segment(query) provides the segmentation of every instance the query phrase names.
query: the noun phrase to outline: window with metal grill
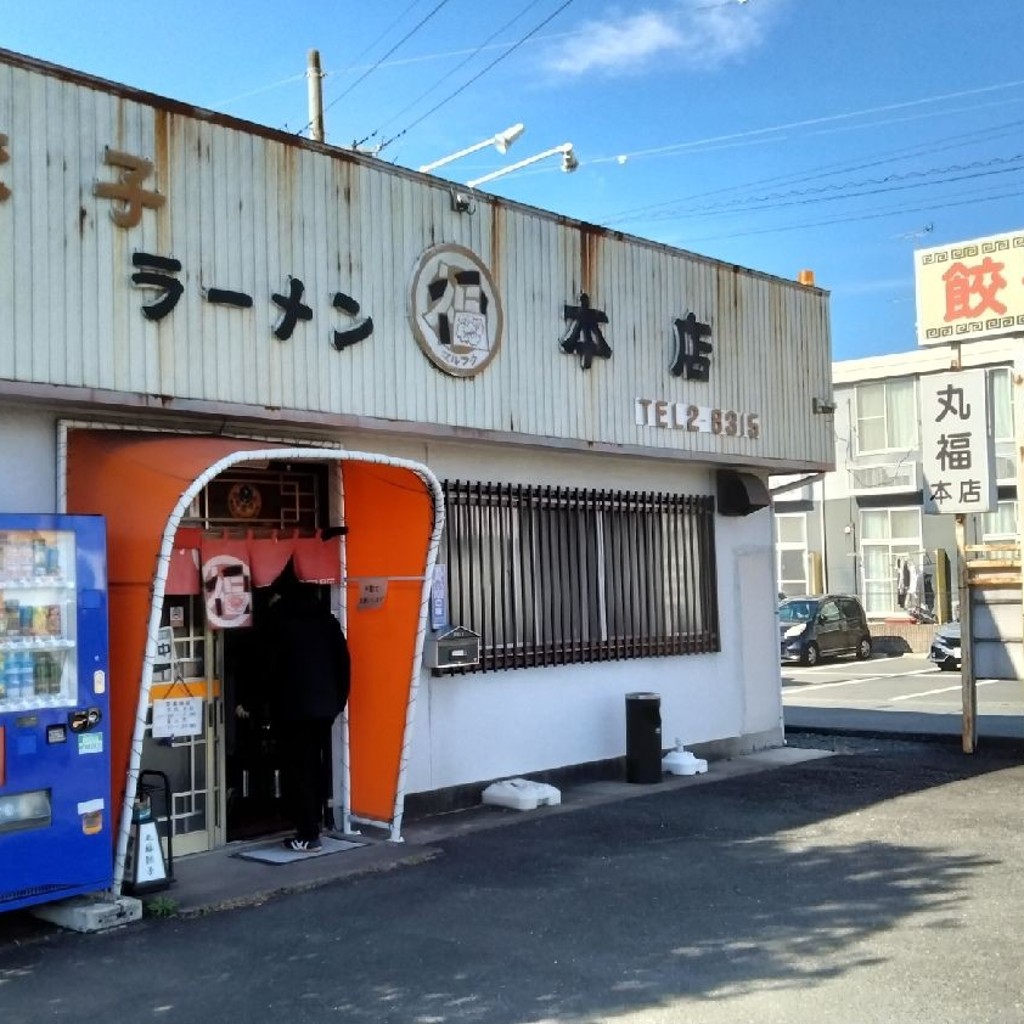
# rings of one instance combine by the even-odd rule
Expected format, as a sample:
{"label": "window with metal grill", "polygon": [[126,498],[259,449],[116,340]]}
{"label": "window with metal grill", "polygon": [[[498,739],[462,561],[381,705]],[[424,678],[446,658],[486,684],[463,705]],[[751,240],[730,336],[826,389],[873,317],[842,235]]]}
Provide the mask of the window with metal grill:
{"label": "window with metal grill", "polygon": [[719,650],[713,499],[709,497],[457,481],[445,481],[446,527],[443,548],[447,564],[450,620],[481,633],[481,670],[715,651]]}

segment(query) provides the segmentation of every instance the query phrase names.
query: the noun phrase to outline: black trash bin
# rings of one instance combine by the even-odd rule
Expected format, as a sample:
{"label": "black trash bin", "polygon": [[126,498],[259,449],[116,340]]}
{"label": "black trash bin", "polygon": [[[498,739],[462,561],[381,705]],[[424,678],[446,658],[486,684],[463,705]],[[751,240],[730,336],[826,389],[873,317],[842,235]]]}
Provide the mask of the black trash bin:
{"label": "black trash bin", "polygon": [[660,695],[649,691],[626,694],[626,782],[648,784],[662,782],[662,762]]}

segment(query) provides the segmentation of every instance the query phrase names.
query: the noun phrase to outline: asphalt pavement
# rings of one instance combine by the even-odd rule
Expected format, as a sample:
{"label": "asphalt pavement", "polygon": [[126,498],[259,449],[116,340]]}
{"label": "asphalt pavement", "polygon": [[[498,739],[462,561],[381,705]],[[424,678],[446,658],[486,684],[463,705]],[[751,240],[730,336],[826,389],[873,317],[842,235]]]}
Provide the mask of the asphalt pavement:
{"label": "asphalt pavement", "polygon": [[761,770],[731,775],[727,763],[713,763],[699,785],[633,786],[629,798],[574,804],[528,812],[502,811],[484,827],[460,830],[458,814],[430,823],[436,856],[233,910],[188,918],[153,919],[104,935],[49,934],[0,948],[0,1020],[7,1024],[49,1021],[332,1021],[416,1024],[542,1024],[546,1022],[761,1024],[840,1022],[1024,1022],[1018,914],[1024,902],[1024,755],[1006,747],[965,756],[956,745],[801,734],[790,746],[818,755],[809,760],[765,760]]}
{"label": "asphalt pavement", "polygon": [[[963,734],[961,673],[941,671],[922,655],[876,656],[865,662],[847,658],[831,659],[810,668],[788,663],[782,667],[784,715],[787,730],[806,729],[885,735],[954,737]],[[1024,685],[1018,680],[980,679],[976,682],[979,742],[1024,744]]]}

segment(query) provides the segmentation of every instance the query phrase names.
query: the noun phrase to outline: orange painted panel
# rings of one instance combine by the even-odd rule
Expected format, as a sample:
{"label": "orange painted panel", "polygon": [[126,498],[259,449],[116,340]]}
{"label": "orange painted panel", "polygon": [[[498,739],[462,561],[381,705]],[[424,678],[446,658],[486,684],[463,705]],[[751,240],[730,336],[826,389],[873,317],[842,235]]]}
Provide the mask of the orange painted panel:
{"label": "orange painted panel", "polygon": [[110,634],[110,736],[112,763],[112,806],[117,814],[123,799],[139,695],[153,582],[162,535],[169,517],[184,490],[213,463],[234,451],[273,447],[267,444],[214,437],[198,437],[101,430],[69,430],[67,512],[104,515],[107,521]]}
{"label": "orange painted panel", "polygon": [[[351,807],[356,815],[389,822],[393,819],[421,605],[422,581],[433,524],[433,500],[424,483],[411,470],[355,460],[343,462],[347,526],[347,570],[350,577],[369,576],[390,578],[388,596],[381,610],[357,612],[358,587],[349,585],[349,641],[353,662],[350,704]],[[68,512],[103,514],[107,519],[110,587],[110,657],[111,741],[113,780],[112,807],[122,804],[139,694],[153,581],[163,530],[182,492],[213,463],[234,451],[276,447],[267,443],[224,438],[81,429],[68,432]]]}
{"label": "orange painted panel", "polygon": [[[349,712],[352,811],[358,816],[390,821],[393,816],[421,604],[422,582],[433,524],[433,502],[425,484],[409,470],[391,466],[354,462],[345,464],[344,481],[347,533],[348,610],[348,637],[352,660],[352,684]],[[359,587],[354,577],[390,577],[387,597],[381,609],[358,611]]]}

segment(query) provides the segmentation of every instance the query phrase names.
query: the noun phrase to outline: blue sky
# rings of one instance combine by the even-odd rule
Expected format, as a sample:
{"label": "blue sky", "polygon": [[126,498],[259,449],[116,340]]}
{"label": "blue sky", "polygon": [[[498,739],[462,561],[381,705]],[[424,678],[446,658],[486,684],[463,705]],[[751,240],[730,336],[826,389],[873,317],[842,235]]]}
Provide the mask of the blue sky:
{"label": "blue sky", "polygon": [[913,250],[1024,227],[1024,4],[1019,0],[667,0],[609,3],[599,0],[387,0],[365,3],[292,0],[289,4],[192,2],[142,6],[108,0],[0,2],[0,46],[254,122],[301,133],[308,119],[304,67],[309,48],[321,51],[328,142],[382,146],[380,158],[412,168],[455,152],[520,121],[527,130],[504,157],[491,147],[436,172],[462,182],[570,141],[581,165],[569,175],[551,158],[482,186],[509,198],[789,278],[808,267],[832,294],[833,355],[837,360],[914,348]]}

